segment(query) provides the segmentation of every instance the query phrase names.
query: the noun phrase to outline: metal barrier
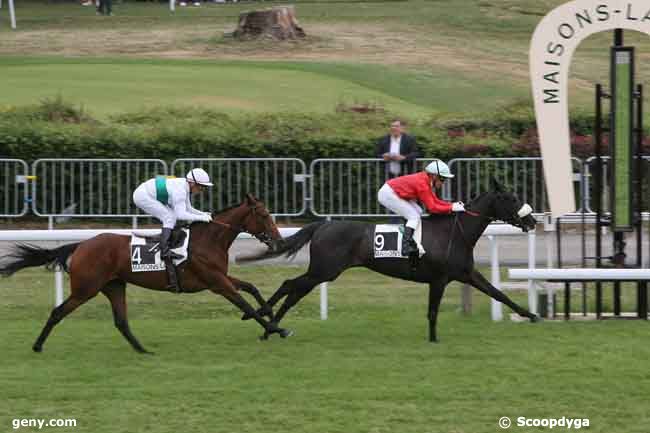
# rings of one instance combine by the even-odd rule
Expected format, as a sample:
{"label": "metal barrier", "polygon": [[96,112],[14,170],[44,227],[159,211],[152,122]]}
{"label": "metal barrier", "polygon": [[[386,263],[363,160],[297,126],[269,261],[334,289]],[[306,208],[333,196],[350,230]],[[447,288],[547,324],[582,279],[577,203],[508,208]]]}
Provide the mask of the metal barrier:
{"label": "metal barrier", "polygon": [[[159,174],[172,174],[183,177],[191,167],[202,166],[213,177],[216,187],[196,198],[199,208],[220,209],[240,202],[248,192],[263,200],[274,216],[304,216],[308,209],[318,217],[378,217],[392,215],[377,202],[376,193],[387,179],[386,162],[381,159],[318,159],[313,161],[308,169],[301,159],[263,158],[189,158],[175,160],[169,172],[165,161],[154,159],[40,159],[32,163],[31,176],[25,161],[10,159],[0,160],[0,217],[18,217],[27,213],[30,201],[35,215],[51,217],[131,217],[136,218],[143,215],[132,203],[131,192],[142,182]],[[442,193],[443,199],[469,201],[477,195],[490,189],[489,178],[493,177],[502,182],[522,200],[531,204],[537,215],[549,211],[542,169],[542,158],[456,158],[448,163],[456,178],[445,183]],[[577,207],[578,213],[581,196],[585,195],[587,212],[592,213],[591,178],[595,156],[584,161],[572,157],[575,172]],[[645,178],[650,180],[650,156],[644,156]],[[415,162],[415,170],[421,170],[432,159],[420,159]],[[608,157],[603,157],[605,186],[608,179]],[[26,187],[30,178],[36,179],[31,188]],[[610,205],[605,201],[605,210]]]}
{"label": "metal barrier", "polygon": [[276,158],[247,158],[235,159],[213,158],[204,159],[192,158],[174,160],[171,166],[171,173],[177,176],[184,176],[192,167],[200,167],[207,171],[216,187],[197,197],[198,207],[202,209],[221,209],[241,202],[248,192],[263,201],[272,214],[276,216],[299,216],[304,214],[307,208],[306,189],[306,165],[302,160],[293,158],[288,159]]}
{"label": "metal barrier", "polygon": [[[455,178],[445,183],[443,197],[448,200],[459,200],[468,202],[477,195],[490,190],[490,178],[493,177],[517,195],[520,200],[530,204],[538,215],[550,210],[546,193],[541,157],[526,157],[522,158],[459,158],[449,161],[450,170],[455,174]],[[576,210],[580,208],[580,198],[583,190],[582,161],[577,158],[572,158],[577,201]]]}
{"label": "metal barrier", "polygon": [[19,217],[25,215],[28,209],[28,187],[27,183],[29,178],[28,174],[28,166],[26,162],[18,159],[0,159],[0,217]]}
{"label": "metal barrier", "polygon": [[[360,159],[318,159],[313,161],[310,166],[309,173],[311,179],[310,192],[310,210],[314,215],[324,217],[366,217],[387,216],[392,215],[377,202],[377,192],[388,178],[386,163],[383,159],[369,158]],[[418,159],[415,163],[415,170],[422,170],[432,159]]]}
{"label": "metal barrier", "polygon": [[133,203],[132,193],[139,184],[158,175],[168,175],[167,165],[164,161],[155,159],[39,159],[32,164],[32,172],[37,178],[32,187],[32,208],[35,214],[40,216],[97,217],[133,217],[142,214]]}

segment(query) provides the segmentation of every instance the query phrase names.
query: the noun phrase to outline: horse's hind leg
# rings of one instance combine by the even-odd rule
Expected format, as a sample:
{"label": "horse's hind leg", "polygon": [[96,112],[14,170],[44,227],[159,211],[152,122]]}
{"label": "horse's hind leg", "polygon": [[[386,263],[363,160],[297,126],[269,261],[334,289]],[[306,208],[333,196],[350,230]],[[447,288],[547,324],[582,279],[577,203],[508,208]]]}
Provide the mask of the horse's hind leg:
{"label": "horse's hind leg", "polygon": [[294,279],[285,281],[281,287],[276,293],[280,292],[284,297],[285,293],[287,296],[277,313],[274,316],[273,320],[276,324],[280,322],[289,309],[293,307],[296,303],[310,292],[311,292],[316,285],[326,280],[311,277],[308,272]]}
{"label": "horse's hind leg", "polygon": [[41,352],[43,345],[53,328],[64,318],[78,307],[96,295],[96,293],[89,296],[80,296],[74,292],[60,305],[52,310],[49,318],[37,339],[31,348],[36,352]]}
{"label": "horse's hind leg", "polygon": [[[277,326],[289,310],[305,296],[312,291],[317,284],[327,281],[332,281],[339,276],[343,269],[323,275],[313,276],[310,269],[307,273],[291,280],[286,280],[276,293],[280,298],[286,294],[287,296],[277,313],[274,316],[272,322]],[[263,338],[268,338],[268,334],[265,334]]]}
{"label": "horse's hind leg", "polygon": [[130,329],[127,317],[127,310],[125,290],[126,282],[119,280],[113,280],[104,286],[101,290],[104,295],[108,298],[111,303],[115,326],[137,352],[150,354],[152,354],[143,348],[143,347],[132,333]]}

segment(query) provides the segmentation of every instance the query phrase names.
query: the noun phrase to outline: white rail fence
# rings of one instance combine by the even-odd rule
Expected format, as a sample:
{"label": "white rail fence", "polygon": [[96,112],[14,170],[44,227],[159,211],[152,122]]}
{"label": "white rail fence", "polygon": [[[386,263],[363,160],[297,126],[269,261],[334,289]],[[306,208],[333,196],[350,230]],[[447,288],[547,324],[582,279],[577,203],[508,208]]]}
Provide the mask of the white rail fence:
{"label": "white rail fence", "polygon": [[[57,242],[77,242],[89,239],[103,233],[111,233],[130,236],[134,231],[130,229],[117,229],[95,230],[82,229],[84,230],[0,230],[0,241],[21,242],[36,242],[40,241]],[[529,267],[535,267],[535,249],[536,235],[533,230],[526,235],[520,229],[510,225],[502,224],[490,224],[482,235],[489,237],[490,247],[492,284],[498,289],[513,288],[521,288],[520,285],[505,282],[501,282],[498,241],[499,236],[527,236],[528,248]],[[55,306],[60,305],[64,299],[64,275],[62,270],[57,268],[54,273],[55,287]],[[320,316],[322,320],[326,320],[328,316],[328,287],[326,282],[320,285]],[[536,297],[532,279],[528,281],[529,298],[529,306],[532,312],[536,312]],[[492,300],[492,320],[499,320],[503,319],[502,307],[499,302]],[[280,228],[281,236],[286,237],[294,234],[301,228]],[[148,235],[159,233],[159,230],[151,229],[138,229],[137,232]],[[241,233],[237,239],[251,239],[250,235]]]}

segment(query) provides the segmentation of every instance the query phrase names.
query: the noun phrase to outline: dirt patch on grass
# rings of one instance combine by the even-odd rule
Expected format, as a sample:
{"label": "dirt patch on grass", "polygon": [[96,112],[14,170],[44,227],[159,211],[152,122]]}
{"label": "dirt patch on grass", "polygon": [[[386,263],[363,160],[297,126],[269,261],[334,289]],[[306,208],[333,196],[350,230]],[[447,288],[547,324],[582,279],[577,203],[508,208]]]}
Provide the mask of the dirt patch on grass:
{"label": "dirt patch on grass", "polygon": [[463,41],[416,29],[386,28],[378,25],[358,24],[312,24],[305,26],[309,35],[305,40],[279,43],[264,41],[240,42],[222,35],[232,30],[232,25],[201,24],[170,29],[166,28],[127,29],[37,30],[3,34],[4,42],[0,47],[0,55],[16,55],[28,53],[34,55],[50,55],[55,52],[63,56],[138,57],[188,59],[259,60],[281,60],[339,62],[359,62],[425,68],[442,67],[460,71],[502,74],[520,79],[528,76],[526,57],[508,56],[519,61],[509,61],[506,52],[502,59],[496,59]]}

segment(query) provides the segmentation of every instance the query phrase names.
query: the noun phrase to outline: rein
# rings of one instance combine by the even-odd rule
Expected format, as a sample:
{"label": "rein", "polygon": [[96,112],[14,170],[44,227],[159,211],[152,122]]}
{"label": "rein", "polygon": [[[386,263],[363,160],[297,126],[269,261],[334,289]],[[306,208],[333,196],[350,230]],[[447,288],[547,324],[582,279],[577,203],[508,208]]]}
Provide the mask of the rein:
{"label": "rein", "polygon": [[[446,257],[446,261],[449,262],[449,260],[453,244],[454,236],[457,225],[459,229],[465,246],[469,248],[469,244],[466,237],[465,232],[459,218],[460,216],[460,212],[455,212],[454,218],[450,237],[447,249]],[[465,213],[473,217],[481,217],[480,213],[469,210],[465,210]]]}
{"label": "rein", "polygon": [[246,231],[242,229],[242,226],[234,226],[230,224],[215,220],[213,220],[212,223],[218,224],[224,227],[233,231],[241,232]]}
{"label": "rein", "polygon": [[[252,233],[247,230],[244,225],[235,225],[227,223],[213,219],[212,221],[210,222],[220,225],[229,230],[239,233],[247,233],[253,236],[261,242],[265,242],[265,239],[269,238],[269,235],[267,233],[257,234]],[[254,213],[258,212],[257,207],[251,207],[252,212]],[[213,218],[218,215],[212,214]]]}

